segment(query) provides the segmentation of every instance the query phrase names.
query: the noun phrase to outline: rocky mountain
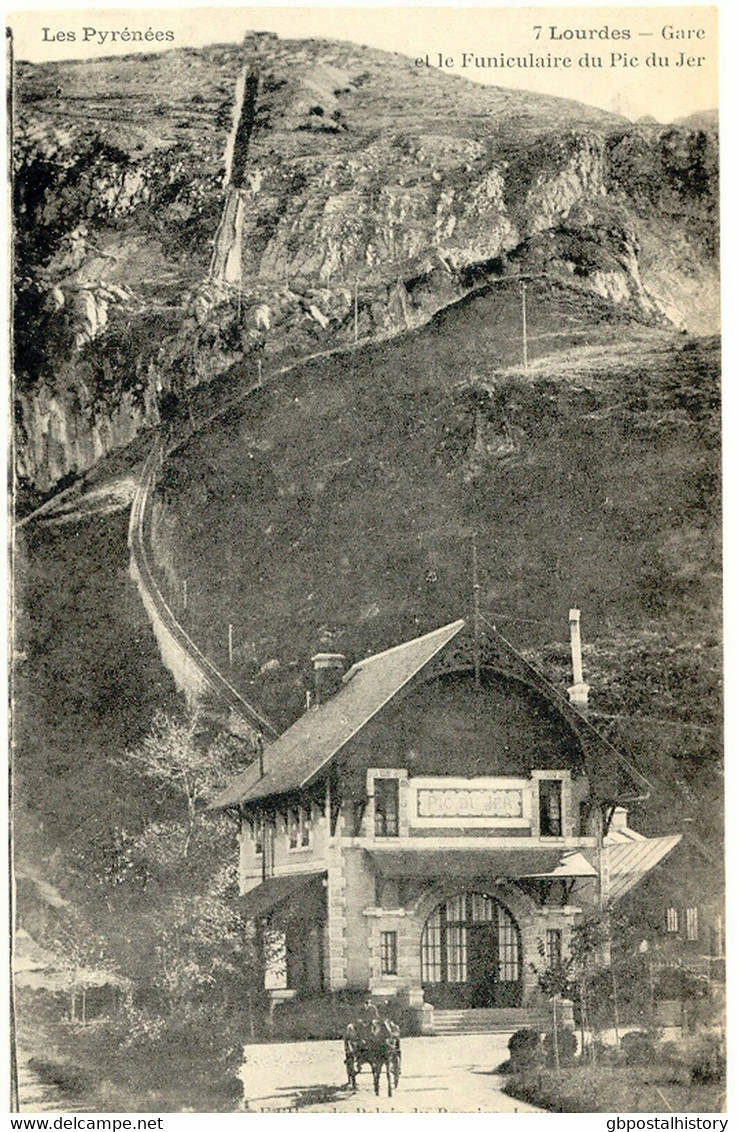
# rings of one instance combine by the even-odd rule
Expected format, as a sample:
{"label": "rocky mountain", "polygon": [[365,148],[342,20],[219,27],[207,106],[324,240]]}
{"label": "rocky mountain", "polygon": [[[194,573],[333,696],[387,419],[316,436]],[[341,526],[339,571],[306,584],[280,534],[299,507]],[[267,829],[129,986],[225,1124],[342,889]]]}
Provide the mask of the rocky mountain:
{"label": "rocky mountain", "polygon": [[639,124],[566,100],[478,85],[397,56],[345,43],[282,41],[271,35],[253,35],[243,43],[88,62],[17,65],[13,114],[16,227],[15,385],[18,475],[31,500],[53,489],[173,410],[192,388],[234,371],[248,373],[360,338],[388,336],[424,324],[437,310],[479,286],[517,272],[560,279],[642,323],[679,325],[702,334],[717,329],[717,136],[712,126]]}

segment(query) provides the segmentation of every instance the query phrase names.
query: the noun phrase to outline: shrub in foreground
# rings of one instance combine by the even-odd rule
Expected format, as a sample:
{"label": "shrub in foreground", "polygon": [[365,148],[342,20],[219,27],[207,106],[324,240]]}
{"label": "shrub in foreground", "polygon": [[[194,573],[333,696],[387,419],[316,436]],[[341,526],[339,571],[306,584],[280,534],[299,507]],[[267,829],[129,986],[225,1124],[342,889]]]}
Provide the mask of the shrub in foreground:
{"label": "shrub in foreground", "polygon": [[175,1013],[159,1015],[129,1005],[117,1018],[104,1026],[69,1033],[67,1056],[86,1078],[92,1070],[102,1090],[111,1088],[127,1100],[127,1108],[140,1111],[142,1106],[157,1105],[159,1111],[234,1111],[242,1097],[242,1086],[237,1074],[243,1061],[244,1027],[240,1012],[231,1013],[218,1006],[203,1010],[184,1008]]}
{"label": "shrub in foreground", "polygon": [[656,1056],[656,1043],[653,1035],[645,1031],[632,1031],[623,1035],[621,1042],[621,1052],[626,1065],[632,1066],[637,1065],[649,1065],[654,1063]]}
{"label": "shrub in foreground", "polygon": [[517,1072],[542,1065],[544,1060],[544,1052],[539,1032],[531,1028],[524,1028],[513,1033],[508,1042],[508,1047],[513,1072]]}
{"label": "shrub in foreground", "polygon": [[724,1081],[726,1073],[726,1056],[723,1040],[721,1034],[707,1034],[700,1038],[693,1052],[690,1069],[690,1080],[696,1084],[710,1084]]}
{"label": "shrub in foreground", "polygon": [[557,1029],[555,1035],[552,1030],[543,1036],[543,1050],[546,1064],[550,1066],[556,1066],[558,1046],[558,1061],[561,1066],[573,1064],[576,1056],[578,1047],[576,1035],[572,1029],[562,1027]]}

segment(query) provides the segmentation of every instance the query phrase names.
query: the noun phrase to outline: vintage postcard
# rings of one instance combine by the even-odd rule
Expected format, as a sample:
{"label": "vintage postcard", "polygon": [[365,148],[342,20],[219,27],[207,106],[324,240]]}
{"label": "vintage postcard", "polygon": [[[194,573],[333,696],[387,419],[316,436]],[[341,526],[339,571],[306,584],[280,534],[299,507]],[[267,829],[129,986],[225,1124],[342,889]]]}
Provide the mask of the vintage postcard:
{"label": "vintage postcard", "polygon": [[13,306],[12,353],[12,1110],[27,1113],[485,1112],[718,1113],[725,1112],[725,969],[722,740],[718,35],[716,7],[572,7],[21,10],[8,17]]}

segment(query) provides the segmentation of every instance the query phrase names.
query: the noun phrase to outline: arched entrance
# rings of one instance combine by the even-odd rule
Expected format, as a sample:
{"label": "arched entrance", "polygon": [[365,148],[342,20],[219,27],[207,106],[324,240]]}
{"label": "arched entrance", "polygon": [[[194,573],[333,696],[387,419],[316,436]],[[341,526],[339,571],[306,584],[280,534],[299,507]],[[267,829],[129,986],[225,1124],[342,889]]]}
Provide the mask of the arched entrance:
{"label": "arched entrance", "polygon": [[440,903],[426,921],[421,938],[421,979],[426,1001],[441,1007],[509,1007],[521,1005],[522,997],[522,958],[519,928],[508,909],[496,899],[479,892],[463,892]]}

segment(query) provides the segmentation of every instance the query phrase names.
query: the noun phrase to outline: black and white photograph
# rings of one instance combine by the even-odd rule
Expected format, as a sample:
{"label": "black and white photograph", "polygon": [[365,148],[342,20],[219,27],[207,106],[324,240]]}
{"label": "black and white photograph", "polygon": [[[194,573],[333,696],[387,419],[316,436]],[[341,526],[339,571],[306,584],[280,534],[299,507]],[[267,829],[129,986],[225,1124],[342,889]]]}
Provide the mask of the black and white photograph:
{"label": "black and white photograph", "polygon": [[150,1114],[205,1113],[490,1113],[710,1114],[699,1127],[725,1132],[726,1093],[718,11],[716,7],[576,7],[37,9],[7,15],[10,368],[10,1112]]}

